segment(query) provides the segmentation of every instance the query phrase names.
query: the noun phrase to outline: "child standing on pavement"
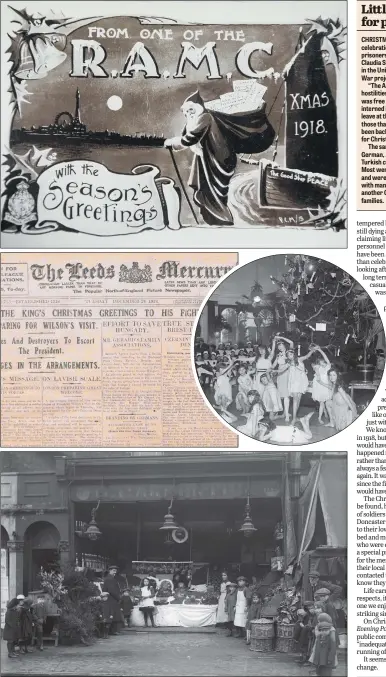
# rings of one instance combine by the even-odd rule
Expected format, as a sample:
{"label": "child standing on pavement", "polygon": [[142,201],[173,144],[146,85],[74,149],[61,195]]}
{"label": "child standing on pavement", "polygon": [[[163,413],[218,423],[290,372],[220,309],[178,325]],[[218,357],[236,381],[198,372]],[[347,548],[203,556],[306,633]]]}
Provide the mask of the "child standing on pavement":
{"label": "child standing on pavement", "polygon": [[100,616],[102,631],[102,639],[109,639],[109,633],[113,619],[113,612],[110,601],[110,596],[108,592],[101,592],[101,612]]}
{"label": "child standing on pavement", "polygon": [[249,646],[251,637],[251,621],[255,620],[260,618],[262,606],[262,600],[259,594],[253,591],[251,603],[248,609],[247,615],[246,632],[246,644]]}
{"label": "child standing on pavement", "polygon": [[19,641],[20,647],[20,651],[26,654],[32,651],[28,647],[32,644],[32,640],[34,623],[34,616],[31,609],[32,605],[32,600],[26,598],[20,602],[20,637]]}
{"label": "child standing on pavement", "polygon": [[8,658],[19,658],[15,651],[15,647],[20,639],[20,618],[19,601],[17,598],[13,598],[8,602],[5,617],[5,623],[3,633],[3,639],[7,642]]}
{"label": "child standing on pavement", "polygon": [[46,602],[44,597],[38,597],[36,602],[32,604],[32,610],[34,621],[36,649],[43,651],[43,627],[45,620],[46,622],[47,614]]}
{"label": "child standing on pavement", "polygon": [[316,666],[316,673],[317,677],[332,677],[332,670],[337,666],[337,651],[335,631],[331,618],[328,614],[323,613],[318,616],[318,622],[316,628],[316,635],[315,644],[309,661]]}
{"label": "child standing on pavement", "polygon": [[224,604],[224,610],[228,617],[228,621],[227,625],[228,629],[228,636],[232,636],[234,627],[235,610],[237,598],[237,587],[236,583],[228,581],[226,584],[227,591]]}
{"label": "child standing on pavement", "polygon": [[121,607],[124,618],[127,625],[129,628],[131,613],[134,605],[130,596],[130,593],[128,589],[124,589],[121,601]]}
{"label": "child standing on pavement", "polygon": [[309,653],[310,645],[313,635],[313,628],[311,622],[311,615],[303,608],[297,610],[297,622],[295,623],[294,634],[294,638],[296,646],[300,655],[299,659],[296,661],[302,665],[306,663]]}

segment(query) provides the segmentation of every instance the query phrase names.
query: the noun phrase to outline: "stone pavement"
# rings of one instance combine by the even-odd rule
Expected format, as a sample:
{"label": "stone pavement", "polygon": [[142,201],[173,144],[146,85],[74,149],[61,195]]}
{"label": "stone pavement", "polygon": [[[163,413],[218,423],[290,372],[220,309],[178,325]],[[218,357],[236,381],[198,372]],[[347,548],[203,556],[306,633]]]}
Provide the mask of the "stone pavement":
{"label": "stone pavement", "polygon": [[[253,677],[309,677],[311,666],[301,667],[294,663],[295,657],[276,653],[266,656],[250,651],[243,640],[226,637],[222,634],[161,633],[149,631],[150,632],[127,633],[105,640],[98,640],[93,646],[53,647],[50,643],[44,652],[34,652],[17,659],[7,659],[5,641],[2,642],[1,675],[41,675],[134,676],[154,676],[209,677],[230,677],[235,675]],[[343,662],[333,672],[334,677],[347,677],[347,668]]]}

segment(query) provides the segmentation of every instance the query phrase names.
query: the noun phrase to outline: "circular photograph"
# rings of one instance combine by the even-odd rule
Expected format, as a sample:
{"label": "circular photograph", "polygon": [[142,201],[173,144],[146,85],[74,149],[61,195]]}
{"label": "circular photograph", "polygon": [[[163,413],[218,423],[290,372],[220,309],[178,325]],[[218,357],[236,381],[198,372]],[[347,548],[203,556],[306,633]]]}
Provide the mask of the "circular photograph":
{"label": "circular photograph", "polygon": [[303,255],[288,254],[271,256],[254,261],[234,271],[219,284],[204,305],[198,320],[194,341],[194,359],[198,382],[204,396],[217,413],[238,431],[254,439],[274,444],[301,445],[320,441],[346,428],[367,408],[378,387],[385,367],[385,337],[383,325],[377,308],[364,288],[344,270],[325,260]]}

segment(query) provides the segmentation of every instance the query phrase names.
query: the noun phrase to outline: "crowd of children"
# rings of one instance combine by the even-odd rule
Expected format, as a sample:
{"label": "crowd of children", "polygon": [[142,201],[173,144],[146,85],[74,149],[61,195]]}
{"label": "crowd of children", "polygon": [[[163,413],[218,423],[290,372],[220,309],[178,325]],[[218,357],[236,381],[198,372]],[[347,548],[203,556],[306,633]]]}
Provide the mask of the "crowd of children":
{"label": "crowd of children", "polygon": [[7,642],[8,658],[16,658],[32,651],[31,646],[35,642],[37,650],[43,651],[43,625],[47,615],[45,600],[44,598],[38,598],[36,602],[19,594],[17,597],[10,600],[7,605],[3,635],[3,639]]}
{"label": "crowd of children", "polygon": [[296,647],[300,656],[297,662],[303,664],[312,663],[316,669],[316,675],[322,677],[331,677],[332,671],[337,665],[337,649],[339,645],[339,636],[337,626],[338,618],[336,608],[330,600],[330,589],[322,588],[315,592],[314,600],[304,602],[301,608],[297,610],[298,619],[295,625],[294,636]]}
{"label": "crowd of children", "polygon": [[[331,589],[323,587],[315,590],[313,600],[295,604],[297,620],[294,629],[294,645],[299,655],[298,663],[314,665],[317,677],[331,677],[333,668],[337,666],[337,649],[339,645],[338,625],[340,621],[338,617],[339,612],[331,597]],[[227,572],[223,571],[218,602],[217,623],[227,629],[228,637],[244,638],[248,646],[251,642],[251,623],[263,616],[265,599],[259,593],[256,581],[249,585],[245,576],[239,576],[236,582],[229,580]],[[43,650],[43,625],[47,617],[46,603],[44,597],[33,600],[20,595],[8,601],[3,634],[3,638],[7,643],[8,657],[13,659],[32,652],[31,646],[35,643],[38,650]],[[97,631],[100,639],[106,639],[111,635],[119,632],[111,632],[115,616],[114,601],[108,591],[103,591],[95,599],[97,606]],[[139,606],[144,613],[146,624],[148,616],[154,626],[152,615],[147,613],[154,608],[155,581],[146,577],[142,582]],[[125,589],[120,599],[121,625],[129,624],[133,603],[129,589]]]}
{"label": "crowd of children", "polygon": [[[47,604],[44,596],[38,597],[35,601],[21,594],[7,602],[3,638],[7,643],[8,657],[13,659],[32,652],[34,645],[36,650],[43,651],[43,627],[47,617]],[[133,604],[128,587],[122,591],[118,606],[118,616],[115,601],[109,592],[103,591],[94,598],[95,606],[95,623],[97,636],[101,639],[107,639],[112,635],[118,635],[120,630],[129,625]]]}
{"label": "crowd of children", "polygon": [[[337,649],[339,645],[338,622],[338,614],[336,608],[330,598],[331,592],[329,588],[320,588],[315,591],[313,600],[299,603],[296,611],[297,619],[294,630],[294,647],[300,657],[295,661],[303,665],[312,664],[315,668],[317,676],[328,677],[332,675],[332,670],[337,664]],[[249,645],[251,641],[251,622],[261,618],[264,607],[264,601],[253,584],[249,586],[245,577],[239,576],[236,582],[229,581],[227,572],[223,572],[219,599],[217,619],[218,623],[226,628],[230,637],[244,638]]]}
{"label": "crowd of children", "polygon": [[[229,343],[217,346],[205,344],[202,340],[195,344],[195,363],[199,382],[205,394],[222,417],[240,431],[256,439],[278,443],[308,443],[312,438],[310,420],[314,412],[298,418],[298,413],[303,395],[309,391],[318,408],[319,424],[341,431],[357,417],[357,409],[355,403],[348,393],[339,372],[331,363],[325,352],[319,346],[311,344],[307,354],[300,355],[300,345],[296,351],[293,344],[288,338],[276,335],[270,349],[263,345],[253,346],[250,341],[243,347]],[[311,386],[305,363],[312,358],[313,377]],[[284,418],[283,425],[278,425],[275,420]]]}

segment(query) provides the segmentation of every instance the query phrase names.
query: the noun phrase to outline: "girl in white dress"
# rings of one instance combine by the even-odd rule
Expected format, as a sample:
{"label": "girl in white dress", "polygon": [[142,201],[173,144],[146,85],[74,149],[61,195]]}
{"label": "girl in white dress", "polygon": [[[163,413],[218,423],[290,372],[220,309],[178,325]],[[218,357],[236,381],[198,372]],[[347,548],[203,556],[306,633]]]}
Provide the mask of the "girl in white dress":
{"label": "girl in white dress", "polygon": [[306,360],[312,355],[315,349],[313,346],[310,351],[304,356],[300,357],[296,356],[293,349],[288,349],[286,354],[289,372],[288,381],[288,391],[293,400],[292,421],[292,425],[296,422],[302,394],[306,393],[309,383],[307,373],[305,369],[304,362]]}
{"label": "girl in white dress", "polygon": [[245,415],[249,412],[250,406],[248,399],[248,392],[252,390],[253,384],[251,376],[247,373],[247,369],[246,365],[241,364],[238,371],[238,376],[237,380],[238,386],[238,391],[235,402],[237,410],[243,412],[241,413]]}
{"label": "girl in white dress", "polygon": [[277,346],[277,354],[273,364],[273,369],[277,368],[277,387],[280,398],[283,401],[285,421],[289,423],[290,419],[289,409],[290,399],[288,389],[288,382],[289,372],[287,366],[287,359],[286,352],[288,343],[289,348],[293,348],[293,342],[281,336],[276,336]]}
{"label": "girl in white dress", "polygon": [[329,424],[331,421],[326,406],[326,402],[332,398],[332,387],[328,377],[328,373],[331,368],[331,364],[326,354],[317,346],[315,346],[315,351],[319,352],[321,356],[312,366],[315,374],[313,380],[311,397],[319,404],[319,423],[324,424],[322,419],[324,414],[329,417]]}
{"label": "girl in white dress", "polygon": [[275,338],[270,352],[268,352],[268,348],[262,344],[258,348],[258,355],[255,366],[255,373],[253,387],[261,396],[263,388],[260,379],[262,374],[268,372],[272,369],[272,361],[275,351],[276,342]]}
{"label": "girl in white dress", "polygon": [[150,618],[152,627],[155,627],[154,618],[154,611],[155,607],[154,602],[155,592],[154,588],[150,584],[149,578],[144,578],[142,582],[141,591],[141,598],[139,602],[139,609],[143,612],[144,618],[145,626],[148,626],[148,619]]}
{"label": "girl in white dress", "polygon": [[220,595],[218,603],[217,614],[217,624],[228,624],[229,620],[228,614],[225,609],[225,599],[227,592],[227,585],[226,585],[229,581],[227,572],[223,571],[222,574],[222,579],[220,587]]}
{"label": "girl in white dress", "polygon": [[226,412],[232,401],[232,388],[230,380],[230,372],[233,367],[233,362],[228,365],[224,362],[223,362],[218,365],[216,379],[214,387],[214,397],[216,405],[220,408],[221,411]]}
{"label": "girl in white dress", "polygon": [[250,407],[250,411],[247,418],[247,423],[242,426],[238,426],[237,429],[241,432],[254,438],[257,435],[259,423],[264,416],[265,411],[259,394],[256,390],[251,390],[248,394],[248,399]]}
{"label": "girl in white dress", "polygon": [[272,379],[272,375],[268,372],[261,376],[260,381],[263,389],[262,391],[261,398],[266,412],[269,412],[269,418],[272,420],[277,417],[278,412],[282,410],[282,406],[280,397],[277,389]]}
{"label": "girl in white dress", "polygon": [[331,423],[326,425],[330,427],[335,427],[338,432],[344,429],[353,422],[357,416],[357,409],[354,401],[345,390],[340,374],[336,369],[333,368],[328,372],[329,380],[333,388],[332,393],[332,398],[326,402],[326,404],[330,417]]}

